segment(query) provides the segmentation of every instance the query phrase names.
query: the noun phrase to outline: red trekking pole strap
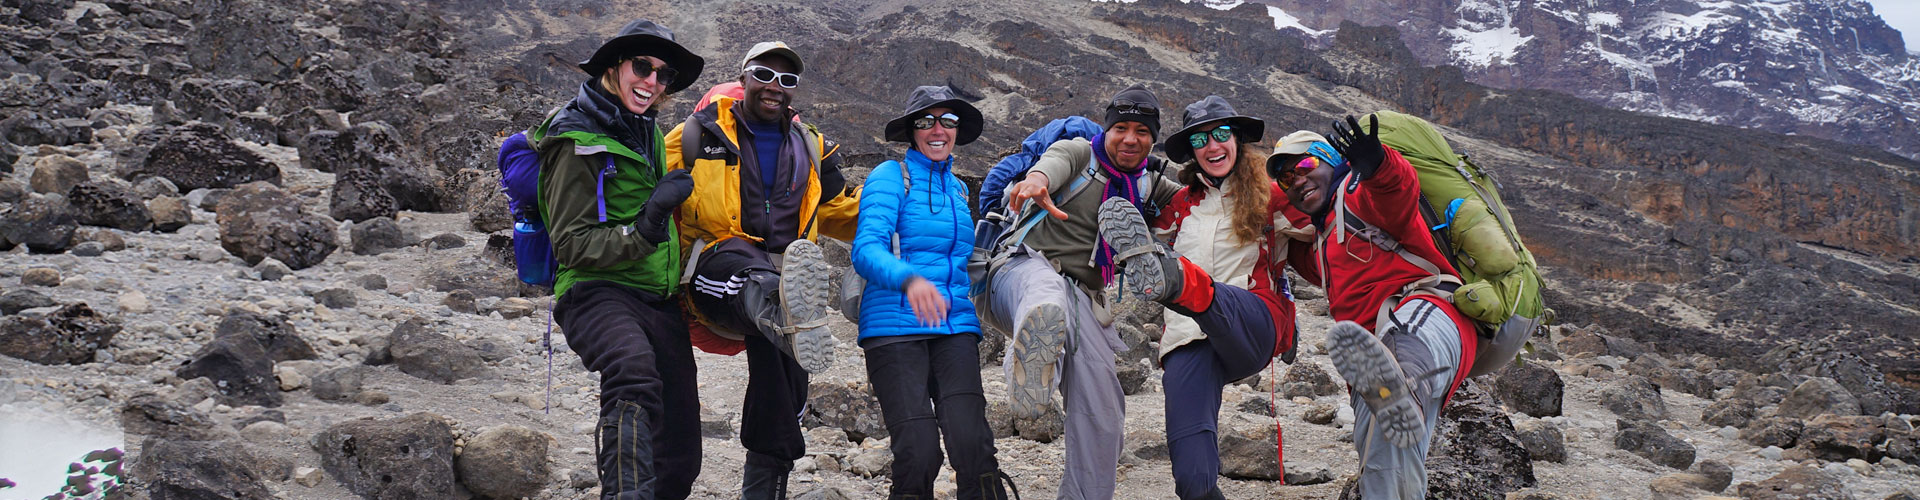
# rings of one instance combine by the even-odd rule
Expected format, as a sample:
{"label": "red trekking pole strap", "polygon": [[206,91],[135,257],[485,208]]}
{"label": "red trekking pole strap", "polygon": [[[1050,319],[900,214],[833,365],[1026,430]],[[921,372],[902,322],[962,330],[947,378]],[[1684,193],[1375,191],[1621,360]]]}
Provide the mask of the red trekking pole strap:
{"label": "red trekking pole strap", "polygon": [[1286,486],[1284,456],[1284,440],[1277,409],[1277,391],[1280,381],[1278,377],[1278,365],[1272,365],[1270,372],[1271,379],[1270,390],[1270,413],[1273,419],[1276,433],[1276,462],[1279,474],[1279,483]]}

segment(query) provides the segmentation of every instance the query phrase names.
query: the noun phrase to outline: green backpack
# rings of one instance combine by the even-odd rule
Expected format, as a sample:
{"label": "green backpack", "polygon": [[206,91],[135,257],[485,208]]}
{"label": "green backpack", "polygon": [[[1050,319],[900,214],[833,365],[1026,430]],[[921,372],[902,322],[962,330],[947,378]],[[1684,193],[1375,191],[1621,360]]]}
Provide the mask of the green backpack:
{"label": "green backpack", "polygon": [[[1469,377],[1498,371],[1514,359],[1536,329],[1551,321],[1553,313],[1542,301],[1543,283],[1535,260],[1522,241],[1498,190],[1499,184],[1484,169],[1454,151],[1432,124],[1418,117],[1391,111],[1380,111],[1371,115],[1377,118],[1380,142],[1399,151],[1417,172],[1422,194],[1420,209],[1437,247],[1459,273],[1460,286],[1450,294],[1451,303],[1477,324],[1481,340]],[[1386,241],[1373,241],[1386,248],[1399,248],[1388,236]],[[1371,238],[1384,237],[1383,231],[1369,231]],[[1421,258],[1414,263],[1438,270]]]}

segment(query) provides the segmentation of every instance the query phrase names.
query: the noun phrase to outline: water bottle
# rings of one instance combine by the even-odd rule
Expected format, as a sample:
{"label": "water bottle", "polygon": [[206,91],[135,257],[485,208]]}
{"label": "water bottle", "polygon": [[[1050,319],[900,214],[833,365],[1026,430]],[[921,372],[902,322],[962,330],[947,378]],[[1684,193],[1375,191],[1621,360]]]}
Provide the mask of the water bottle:
{"label": "water bottle", "polygon": [[537,220],[515,220],[513,239],[515,262],[519,279],[526,283],[539,286],[551,286],[556,278],[558,264],[552,253],[551,241],[545,227]]}

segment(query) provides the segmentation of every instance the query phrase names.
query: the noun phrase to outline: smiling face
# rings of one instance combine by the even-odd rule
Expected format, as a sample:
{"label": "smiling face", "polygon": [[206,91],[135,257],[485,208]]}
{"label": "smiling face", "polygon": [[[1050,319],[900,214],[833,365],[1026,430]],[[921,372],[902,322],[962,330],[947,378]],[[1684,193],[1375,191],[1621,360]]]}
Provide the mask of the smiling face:
{"label": "smiling face", "polygon": [[[763,123],[774,122],[784,119],[793,97],[792,93],[797,90],[780,87],[778,77],[770,82],[762,82],[743,72],[740,78],[744,91],[744,109],[750,120]],[[771,55],[748,61],[748,66],[758,65],[783,73],[794,73],[794,67],[791,61],[778,55]]]}
{"label": "smiling face", "polygon": [[664,61],[650,56],[642,56],[623,62],[617,66],[608,69],[617,85],[616,93],[625,109],[635,114],[643,114],[662,97],[671,81],[662,81],[659,71],[650,71],[646,78],[635,77],[634,64],[648,64],[655,68],[665,67]]}
{"label": "smiling face", "polygon": [[[932,161],[937,162],[944,161],[951,155],[954,145],[954,138],[957,133],[957,129],[946,128],[935,120],[934,126],[927,129],[916,129],[912,131],[913,142],[916,149]],[[953,112],[950,108],[942,107],[934,107],[926,110],[919,115],[930,115],[936,117]]]}
{"label": "smiling face", "polygon": [[1322,166],[1307,171],[1294,186],[1286,191],[1289,202],[1299,209],[1308,213],[1321,213],[1326,207],[1330,200],[1330,191],[1329,187],[1333,181],[1332,177],[1334,168],[1326,166]]}
{"label": "smiling face", "polygon": [[[1232,171],[1237,161],[1238,147],[1238,136],[1231,136],[1225,141],[1214,141],[1209,138],[1206,145],[1193,151],[1194,157],[1201,168],[1209,176],[1220,178],[1228,176]],[[1215,127],[1205,127],[1195,135],[1205,135],[1210,133]]]}
{"label": "smiling face", "polygon": [[1151,150],[1154,140],[1151,130],[1145,124],[1131,121],[1120,121],[1105,131],[1104,147],[1110,159],[1115,162],[1115,167],[1131,168],[1141,164]]}

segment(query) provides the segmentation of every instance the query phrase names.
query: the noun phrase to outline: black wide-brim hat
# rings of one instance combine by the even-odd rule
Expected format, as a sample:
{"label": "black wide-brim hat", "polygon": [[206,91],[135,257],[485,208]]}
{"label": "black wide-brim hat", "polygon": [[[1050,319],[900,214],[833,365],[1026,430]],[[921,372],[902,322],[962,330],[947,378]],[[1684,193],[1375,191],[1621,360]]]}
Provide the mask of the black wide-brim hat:
{"label": "black wide-brim hat", "polygon": [[666,93],[676,93],[695,84],[704,66],[704,59],[674,41],[674,34],[665,27],[644,19],[639,19],[626,24],[615,37],[603,43],[590,58],[577,64],[580,68],[595,77],[602,75],[608,67],[617,66],[623,59],[642,55],[659,58],[669,67],[679,72],[675,80],[669,83]]}
{"label": "black wide-brim hat", "polygon": [[938,107],[950,108],[960,119],[958,134],[955,140],[956,145],[964,145],[972,142],[980,136],[984,124],[982,114],[971,104],[955,95],[951,88],[944,86],[919,86],[912,91],[907,101],[906,109],[901,116],[890,121],[886,125],[884,135],[888,141],[912,143],[912,122],[923,115],[926,110]]}
{"label": "black wide-brim hat", "polygon": [[1241,144],[1256,144],[1264,137],[1264,121],[1255,117],[1237,114],[1231,105],[1223,97],[1211,95],[1187,106],[1183,114],[1183,128],[1166,137],[1163,143],[1163,147],[1169,160],[1179,164],[1193,160],[1193,149],[1189,141],[1189,136],[1194,133],[1212,129],[1214,123],[1223,121],[1229,126]]}

